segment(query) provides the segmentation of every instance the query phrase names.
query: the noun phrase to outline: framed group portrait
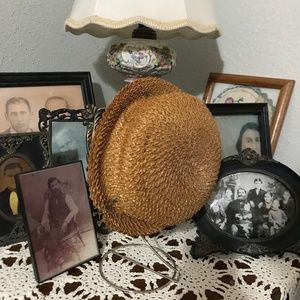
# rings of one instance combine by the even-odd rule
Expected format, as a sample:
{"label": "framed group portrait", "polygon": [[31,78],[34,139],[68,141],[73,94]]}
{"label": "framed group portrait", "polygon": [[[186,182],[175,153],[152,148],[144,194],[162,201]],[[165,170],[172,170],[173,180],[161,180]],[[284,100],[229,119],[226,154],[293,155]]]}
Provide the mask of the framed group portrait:
{"label": "framed group portrait", "polygon": [[14,134],[6,136],[0,136],[0,246],[5,245],[24,240],[26,237],[24,229],[24,225],[21,214],[20,208],[19,195],[16,188],[15,176],[21,173],[31,171],[48,167],[50,163],[49,155],[48,134],[44,132],[42,133],[36,133]]}
{"label": "framed group portrait", "polygon": [[269,120],[271,143],[273,153],[274,153],[278,140],[285,116],[292,93],[295,82],[294,80],[243,75],[216,73],[210,73],[206,86],[204,97],[204,101],[207,103],[223,103],[227,104],[238,103],[267,103],[268,105]]}
{"label": "framed group portrait", "polygon": [[253,255],[268,253],[281,253],[297,242],[299,238],[300,222],[300,177],[286,166],[270,158],[260,156],[251,149],[247,149],[237,155],[226,158],[222,161],[218,183],[209,200],[195,218],[199,231],[217,244],[228,250]]}
{"label": "framed group portrait", "polygon": [[37,282],[41,282],[51,278],[69,269],[87,261],[99,255],[99,251],[90,206],[87,189],[81,162],[75,162],[73,163],[20,174],[16,177],[18,193],[20,194],[21,206],[26,230],[28,234],[30,250],[33,261],[33,266]]}
{"label": "framed group portrait", "polygon": [[265,103],[245,103],[243,104],[233,104],[229,105],[225,104],[207,104],[207,107],[213,115],[219,129],[221,141],[222,154],[222,158],[240,153],[244,149],[249,148],[255,151],[260,155],[264,155],[272,158],[272,153],[270,141],[268,114],[268,105]]}
{"label": "framed group portrait", "polygon": [[79,109],[84,108],[87,104],[93,105],[95,103],[90,72],[45,72],[41,73],[0,73],[0,111],[2,114],[0,120],[0,135],[20,133],[38,132],[38,113],[41,108],[45,108],[52,111],[63,108],[72,109]]}

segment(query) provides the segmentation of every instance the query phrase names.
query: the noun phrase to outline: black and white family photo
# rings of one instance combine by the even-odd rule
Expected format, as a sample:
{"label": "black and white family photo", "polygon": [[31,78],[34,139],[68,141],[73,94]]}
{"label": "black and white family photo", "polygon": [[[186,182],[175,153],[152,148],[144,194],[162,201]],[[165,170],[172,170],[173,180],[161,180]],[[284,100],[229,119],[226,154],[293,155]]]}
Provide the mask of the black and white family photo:
{"label": "black and white family photo", "polygon": [[250,239],[263,238],[267,238],[281,232],[294,218],[296,214],[296,204],[288,188],[276,179],[263,174],[251,172],[244,172],[242,173],[237,173],[223,177],[207,206],[207,216],[210,221],[221,230],[233,236]]}

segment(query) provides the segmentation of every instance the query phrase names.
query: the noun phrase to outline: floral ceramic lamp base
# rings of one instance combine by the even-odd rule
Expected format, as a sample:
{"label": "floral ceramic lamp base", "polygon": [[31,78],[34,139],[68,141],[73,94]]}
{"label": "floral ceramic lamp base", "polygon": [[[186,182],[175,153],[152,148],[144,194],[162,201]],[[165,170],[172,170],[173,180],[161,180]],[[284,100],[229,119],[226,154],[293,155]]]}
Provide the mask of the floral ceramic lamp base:
{"label": "floral ceramic lamp base", "polygon": [[129,82],[141,77],[152,76],[157,76],[159,77],[168,73],[176,66],[176,54],[174,50],[161,43],[156,40],[146,39],[129,39],[116,44],[112,45],[108,54],[107,55],[107,61],[111,68],[123,74],[127,77],[124,81]]}

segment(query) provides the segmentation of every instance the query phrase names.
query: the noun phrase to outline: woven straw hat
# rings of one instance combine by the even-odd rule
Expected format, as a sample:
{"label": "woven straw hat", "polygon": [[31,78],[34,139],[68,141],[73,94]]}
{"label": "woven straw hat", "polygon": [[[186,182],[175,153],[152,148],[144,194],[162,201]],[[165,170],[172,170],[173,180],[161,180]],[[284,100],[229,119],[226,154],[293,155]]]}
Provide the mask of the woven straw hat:
{"label": "woven straw hat", "polygon": [[220,163],[220,141],[218,129],[212,116],[204,103],[193,96],[183,92],[176,86],[164,80],[152,77],[139,79],[123,88],[115,97],[105,112],[97,127],[91,144],[89,156],[89,186],[92,200],[94,204],[103,214],[104,221],[110,228],[132,236],[145,235],[155,233],[166,227],[180,223],[192,217],[208,199],[217,179]]}

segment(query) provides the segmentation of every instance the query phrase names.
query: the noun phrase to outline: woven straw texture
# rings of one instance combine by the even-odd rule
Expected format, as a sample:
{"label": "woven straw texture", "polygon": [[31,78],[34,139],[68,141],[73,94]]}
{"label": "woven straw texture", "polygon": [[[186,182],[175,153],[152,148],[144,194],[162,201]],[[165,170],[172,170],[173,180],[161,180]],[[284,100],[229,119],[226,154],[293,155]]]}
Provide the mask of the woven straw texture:
{"label": "woven straw texture", "polygon": [[168,226],[174,225],[184,221],[193,216],[207,200],[216,182],[220,163],[220,140],[218,130],[213,118],[203,102],[192,96],[181,91],[175,86],[161,79],[155,78],[147,78],[138,80],[123,88],[114,99],[98,125],[91,145],[89,165],[89,182],[92,201],[102,211],[104,220],[109,227],[123,233],[134,236],[152,234]]}

